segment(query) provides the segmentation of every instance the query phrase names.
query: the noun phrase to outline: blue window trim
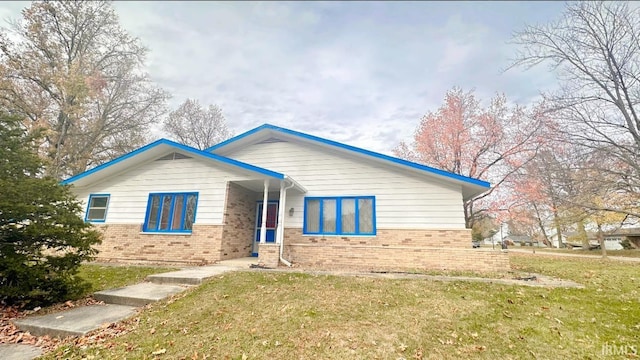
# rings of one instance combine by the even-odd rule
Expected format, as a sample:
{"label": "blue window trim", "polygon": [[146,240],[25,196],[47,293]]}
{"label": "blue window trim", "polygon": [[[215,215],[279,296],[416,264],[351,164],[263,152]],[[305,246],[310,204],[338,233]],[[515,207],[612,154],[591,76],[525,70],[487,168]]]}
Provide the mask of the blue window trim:
{"label": "blue window trim", "polygon": [[[85,222],[98,223],[104,223],[106,220],[106,218],[109,206],[110,200],[110,194],[90,194],[89,197],[85,214],[85,218],[84,220]],[[90,219],[88,218],[91,205],[91,202],[94,197],[107,197],[107,204],[105,210],[105,215],[104,219]]]}
{"label": "blue window trim", "polygon": [[[320,196],[316,197],[305,197],[304,200],[303,227],[303,235],[345,235],[360,236],[364,235],[369,236],[374,236],[377,234],[376,215],[376,201],[375,196]],[[341,231],[342,227],[341,221],[342,219],[342,199],[351,199],[355,200],[355,232],[345,232]],[[372,200],[372,232],[359,232],[359,225],[359,200],[362,199],[368,199]],[[336,221],[335,232],[324,232],[322,219],[324,214],[323,200],[335,200],[336,204]],[[312,232],[308,231],[307,216],[308,206],[309,200],[320,200],[319,219],[319,232]]]}
{"label": "blue window trim", "polygon": [[[162,193],[149,193],[148,201],[144,219],[143,232],[160,233],[191,233],[193,230],[183,230],[184,226],[187,205],[186,207],[187,199],[189,195],[195,195],[196,199],[194,211],[194,224],[196,223],[195,218],[196,220],[199,192],[164,192]],[[157,215],[156,216],[156,227],[160,227],[160,219],[162,212],[163,201],[165,196],[171,196],[171,201],[169,215],[173,219],[173,215],[176,197],[180,195],[184,195],[185,206],[182,209],[180,229],[177,230],[171,229],[171,224],[167,230],[155,229],[148,229],[148,218],[151,210],[152,198],[155,196],[160,196],[160,202]]]}

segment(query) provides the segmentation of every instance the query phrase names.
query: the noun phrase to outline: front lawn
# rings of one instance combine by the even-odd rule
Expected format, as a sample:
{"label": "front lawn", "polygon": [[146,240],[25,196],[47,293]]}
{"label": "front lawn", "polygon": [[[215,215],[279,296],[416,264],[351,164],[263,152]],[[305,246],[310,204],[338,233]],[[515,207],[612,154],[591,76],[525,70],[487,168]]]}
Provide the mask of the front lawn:
{"label": "front lawn", "polygon": [[92,287],[88,290],[87,295],[102,290],[116,288],[143,282],[148,275],[178,270],[175,268],[163,267],[139,266],[101,265],[103,264],[88,263],[90,264],[84,264],[80,267],[79,276],[88,281]]}
{"label": "front lawn", "polygon": [[159,303],[127,322],[128,332],[118,337],[78,342],[90,346],[64,345],[45,358],[141,359],[146,358],[187,359],[454,359],[464,358],[499,359],[609,358],[621,349],[630,354],[640,346],[640,302],[638,265],[623,262],[510,254],[513,267],[519,270],[546,274],[573,280],[585,285],[586,289],[550,289],[468,282],[442,282],[419,280],[397,280],[363,277],[318,276],[296,273],[236,272],[217,277],[169,302]]}

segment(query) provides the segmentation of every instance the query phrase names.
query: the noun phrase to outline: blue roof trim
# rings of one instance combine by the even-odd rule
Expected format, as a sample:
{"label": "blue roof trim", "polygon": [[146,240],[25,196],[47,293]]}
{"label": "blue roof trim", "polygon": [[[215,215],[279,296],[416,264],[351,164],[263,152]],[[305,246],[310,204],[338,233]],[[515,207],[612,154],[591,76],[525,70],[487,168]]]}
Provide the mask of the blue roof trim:
{"label": "blue roof trim", "polygon": [[236,136],[217,144],[210,147],[203,151],[209,152],[213,151],[217,149],[225,146],[246,137],[251,135],[264,129],[271,129],[276,130],[281,129],[286,130],[288,129],[281,128],[268,124],[263,124],[263,125]]}
{"label": "blue roof trim", "polygon": [[220,162],[264,175],[279,179],[284,179],[286,175],[232,159],[200,150],[166,139],[160,139],[158,140],[101,165],[62,181],[61,184],[66,185],[74,182],[87,176],[100,171],[127,159],[134,157],[139,154],[161,145],[165,144],[191,154],[201,156]]}
{"label": "blue roof trim", "polygon": [[269,124],[265,124],[237,136],[206,149],[205,151],[213,151],[223,147],[262,130],[268,129],[310,140],[373,157],[419,170],[424,171],[442,176],[480,186],[490,189],[490,183],[485,181],[453,173],[413,162],[390,156],[326,139],[284,128]]}

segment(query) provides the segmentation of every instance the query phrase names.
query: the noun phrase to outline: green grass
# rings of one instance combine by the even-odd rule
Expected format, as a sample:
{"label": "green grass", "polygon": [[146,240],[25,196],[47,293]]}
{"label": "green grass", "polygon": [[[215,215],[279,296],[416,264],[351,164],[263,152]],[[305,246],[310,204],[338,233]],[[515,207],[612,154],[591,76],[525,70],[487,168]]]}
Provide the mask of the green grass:
{"label": "green grass", "polygon": [[159,303],[126,323],[128,331],[119,337],[107,338],[81,346],[67,343],[45,357],[49,359],[142,359],[146,358],[191,359],[452,359],[468,358],[489,359],[585,359],[616,358],[602,353],[603,346],[640,347],[640,302],[638,265],[612,261],[510,254],[514,270],[540,273],[573,280],[585,285],[585,289],[552,289],[467,282],[443,282],[419,280],[397,280],[357,277],[318,276],[296,273],[237,272],[220,276],[167,302]]}
{"label": "green grass", "polygon": [[78,276],[91,283],[91,287],[87,291],[87,295],[102,290],[116,288],[138,283],[144,281],[148,275],[176,270],[175,268],[142,266],[118,266],[94,264],[83,264],[80,268]]}

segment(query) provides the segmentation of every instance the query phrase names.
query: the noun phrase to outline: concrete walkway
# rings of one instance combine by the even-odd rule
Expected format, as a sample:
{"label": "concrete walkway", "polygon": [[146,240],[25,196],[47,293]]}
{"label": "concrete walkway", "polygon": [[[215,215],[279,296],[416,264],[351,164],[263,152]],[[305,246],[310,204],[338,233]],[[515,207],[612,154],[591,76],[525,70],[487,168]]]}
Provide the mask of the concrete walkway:
{"label": "concrete walkway", "polygon": [[[508,251],[515,253],[522,253],[532,255],[532,256],[541,255],[568,257],[588,258],[593,259],[602,259],[602,254],[601,256],[600,250],[593,251],[599,255],[592,255],[578,254],[566,253],[547,251],[543,251],[537,250],[534,254],[532,250],[530,250],[509,248]],[[611,260],[631,262],[640,262],[640,257],[633,257],[611,256],[607,255],[607,259]]]}
{"label": "concrete walkway", "polygon": [[[257,258],[249,258],[222,262],[216,265],[188,268],[176,271],[148,276],[146,282],[115,289],[101,291],[94,294],[95,299],[105,302],[105,305],[93,305],[81,307],[41,316],[32,316],[14,321],[15,325],[20,329],[37,336],[47,335],[53,337],[82,336],[107,324],[120,321],[135,314],[137,308],[166,298],[186,290],[188,286],[199,285],[205,280],[229,271],[249,268],[250,264],[257,263]],[[0,360],[30,360],[42,354],[41,349],[32,345],[18,344],[0,344]]]}

